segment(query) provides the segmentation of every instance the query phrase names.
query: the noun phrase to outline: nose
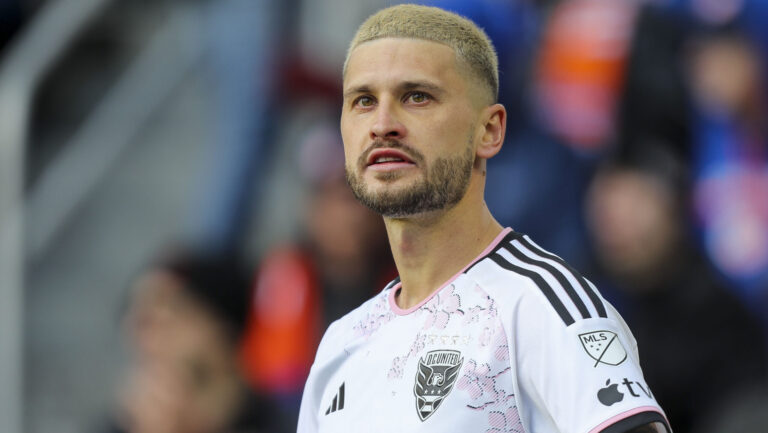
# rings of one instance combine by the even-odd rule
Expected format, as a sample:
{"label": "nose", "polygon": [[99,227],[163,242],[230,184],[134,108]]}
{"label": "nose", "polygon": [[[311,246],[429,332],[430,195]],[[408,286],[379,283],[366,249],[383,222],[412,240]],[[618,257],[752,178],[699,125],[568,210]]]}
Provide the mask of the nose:
{"label": "nose", "polygon": [[402,139],[406,134],[406,128],[400,120],[394,104],[388,101],[381,101],[379,103],[376,111],[374,123],[371,125],[370,132],[371,139]]}

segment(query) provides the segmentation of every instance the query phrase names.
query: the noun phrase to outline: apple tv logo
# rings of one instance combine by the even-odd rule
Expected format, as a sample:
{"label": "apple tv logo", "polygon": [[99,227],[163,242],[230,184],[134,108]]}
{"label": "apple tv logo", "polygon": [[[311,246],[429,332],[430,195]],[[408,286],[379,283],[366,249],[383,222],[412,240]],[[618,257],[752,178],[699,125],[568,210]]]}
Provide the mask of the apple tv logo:
{"label": "apple tv logo", "polygon": [[[597,395],[598,400],[604,405],[609,406],[622,401],[626,395],[623,392],[619,391],[619,386],[624,385],[626,393],[627,391],[631,397],[638,398],[642,396],[643,394],[649,398],[653,398],[650,388],[639,381],[632,381],[627,378],[623,378],[623,382],[611,384],[611,379],[606,380],[605,387],[598,390]],[[643,392],[641,394],[635,390],[639,388]],[[633,384],[638,387],[634,389]]]}
{"label": "apple tv logo", "polygon": [[598,399],[603,405],[610,406],[614,404],[623,400],[624,394],[618,391],[618,384],[610,384],[610,378],[606,382],[606,387],[599,390],[597,394]]}

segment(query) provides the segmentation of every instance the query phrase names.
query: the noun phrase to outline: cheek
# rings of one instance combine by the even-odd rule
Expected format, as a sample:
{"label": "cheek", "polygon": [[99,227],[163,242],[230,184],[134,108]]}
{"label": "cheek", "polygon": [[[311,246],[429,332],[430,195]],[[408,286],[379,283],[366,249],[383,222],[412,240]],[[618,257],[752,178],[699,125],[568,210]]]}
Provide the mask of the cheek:
{"label": "cheek", "polygon": [[357,160],[358,156],[349,146],[345,145],[344,148],[345,167],[348,168],[354,168],[355,164],[356,159]]}
{"label": "cheek", "polygon": [[472,113],[461,110],[455,110],[442,113],[442,115],[437,117],[435,124],[432,130],[438,135],[442,142],[450,142],[454,144],[459,148],[463,149],[467,143],[473,136],[473,125],[471,119]]}
{"label": "cheek", "polygon": [[346,127],[345,123],[342,119],[341,130],[341,135],[345,160],[347,165],[349,165],[355,161],[359,154],[361,150],[356,144],[360,141],[354,132],[350,130],[350,128]]}
{"label": "cheek", "polygon": [[360,119],[343,113],[341,116],[340,125],[340,131],[342,136],[345,141],[348,139],[352,139],[359,136],[360,134],[365,132]]}

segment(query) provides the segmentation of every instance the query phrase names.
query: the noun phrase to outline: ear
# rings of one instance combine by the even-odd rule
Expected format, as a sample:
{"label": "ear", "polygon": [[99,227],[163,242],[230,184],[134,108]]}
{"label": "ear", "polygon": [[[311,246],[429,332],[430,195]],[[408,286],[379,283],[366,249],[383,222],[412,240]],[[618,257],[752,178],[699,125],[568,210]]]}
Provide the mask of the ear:
{"label": "ear", "polygon": [[477,156],[484,159],[488,159],[494,156],[500,151],[505,138],[506,122],[507,121],[506,110],[503,105],[497,103],[484,108],[480,120],[482,129],[482,135],[478,144],[476,152]]}

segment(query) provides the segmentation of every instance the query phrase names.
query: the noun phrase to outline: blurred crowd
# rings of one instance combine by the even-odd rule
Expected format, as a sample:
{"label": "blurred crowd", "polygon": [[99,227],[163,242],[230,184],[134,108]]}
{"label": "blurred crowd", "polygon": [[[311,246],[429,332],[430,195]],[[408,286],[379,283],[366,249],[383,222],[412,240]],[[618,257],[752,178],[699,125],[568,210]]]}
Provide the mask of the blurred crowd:
{"label": "blurred crowd", "polygon": [[[510,113],[505,149],[488,164],[487,203],[500,222],[526,234],[583,270],[626,319],[636,338],[646,379],[677,433],[763,432],[768,424],[768,353],[768,25],[768,0],[434,0],[421,3],[443,7],[469,17],[485,29],[499,51],[502,101]],[[396,275],[380,218],[358,204],[345,184],[341,143],[337,125],[341,93],[340,70],[349,37],[366,16],[386,4],[382,1],[289,1],[210,0],[206,34],[211,47],[208,65],[216,87],[217,140],[211,144],[216,182],[205,187],[194,230],[183,248],[161,256],[137,277],[129,293],[123,327],[134,355],[107,431],[147,433],[281,432],[294,430],[302,389],[320,337],[328,324],[367,299]],[[302,183],[302,202],[294,236],[251,257],[242,242],[250,230],[261,230],[261,213],[271,206],[264,189],[280,146],[288,146],[297,159],[283,169]]]}

